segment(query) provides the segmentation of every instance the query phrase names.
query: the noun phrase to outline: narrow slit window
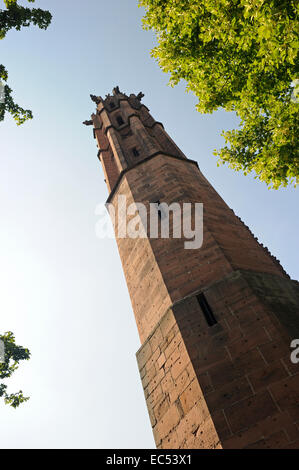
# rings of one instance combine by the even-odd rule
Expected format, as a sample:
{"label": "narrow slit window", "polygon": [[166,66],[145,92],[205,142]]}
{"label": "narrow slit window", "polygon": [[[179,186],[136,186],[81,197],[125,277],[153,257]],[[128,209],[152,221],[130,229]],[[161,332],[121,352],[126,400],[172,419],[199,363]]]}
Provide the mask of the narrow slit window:
{"label": "narrow slit window", "polygon": [[135,146],[132,150],[132,152],[134,156],[134,157],[138,157],[139,156],[139,152],[137,148]]}
{"label": "narrow slit window", "polygon": [[159,219],[161,220],[163,217],[163,213],[161,208],[159,208],[160,202],[159,200],[155,201],[154,202],[154,203],[156,207]]}
{"label": "narrow slit window", "polygon": [[122,117],[121,116],[117,116],[116,119],[119,126],[123,125],[124,123],[124,121]]}
{"label": "narrow slit window", "polygon": [[196,295],[199,304],[203,313],[207,323],[210,327],[216,324],[218,322],[217,321],[209,304],[204,294],[203,293]]}
{"label": "narrow slit window", "polygon": [[114,103],[112,101],[110,104],[110,109],[114,109],[116,107]]}

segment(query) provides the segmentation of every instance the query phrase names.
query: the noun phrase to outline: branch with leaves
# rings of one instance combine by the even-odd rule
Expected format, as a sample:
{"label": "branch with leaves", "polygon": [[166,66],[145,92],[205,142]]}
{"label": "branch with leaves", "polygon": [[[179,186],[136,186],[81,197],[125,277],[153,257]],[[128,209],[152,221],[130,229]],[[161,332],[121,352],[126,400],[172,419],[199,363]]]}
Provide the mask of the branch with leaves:
{"label": "branch with leaves", "polygon": [[[3,0],[6,7],[5,10],[0,9],[0,39],[4,39],[8,31],[12,29],[19,31],[24,27],[28,27],[32,24],[46,30],[51,22],[52,17],[51,12],[37,8],[31,8],[20,6],[16,0]],[[27,120],[33,117],[31,110],[26,110],[14,102],[12,95],[12,89],[7,85],[8,75],[7,71],[3,65],[0,65],[0,91],[2,96],[0,98],[0,121],[4,120],[5,114],[6,112],[10,113],[18,125],[22,124]],[[27,1],[32,3],[36,0],[29,0]]]}
{"label": "branch with leaves", "polygon": [[235,170],[241,170],[246,174],[253,171],[259,179],[272,188],[298,183],[299,179],[298,126],[299,120],[298,100],[296,95],[298,88],[298,52],[299,43],[298,2],[291,0],[239,0],[235,1],[227,0],[139,0],[139,5],[146,9],[146,14],[143,20],[144,27],[155,31],[159,45],[153,49],[152,55],[158,62],[163,71],[170,74],[170,85],[174,86],[181,80],[187,81],[187,91],[192,91],[198,98],[197,110],[202,113],[211,113],[219,108],[236,112],[241,122],[239,129],[222,133],[226,142],[225,148],[214,152],[219,158],[219,163],[226,163]]}
{"label": "branch with leaves", "polygon": [[[4,356],[1,360],[0,365],[0,379],[6,379],[11,377],[14,372],[18,369],[20,361],[29,360],[30,356],[30,351],[26,348],[16,345],[14,336],[12,332],[8,332],[3,335],[0,335],[0,340],[3,346]],[[7,385],[3,383],[0,383],[0,397],[3,397],[6,404],[8,404],[14,408],[17,408],[20,404],[29,400],[29,397],[25,397],[22,391],[15,393],[7,394]]]}

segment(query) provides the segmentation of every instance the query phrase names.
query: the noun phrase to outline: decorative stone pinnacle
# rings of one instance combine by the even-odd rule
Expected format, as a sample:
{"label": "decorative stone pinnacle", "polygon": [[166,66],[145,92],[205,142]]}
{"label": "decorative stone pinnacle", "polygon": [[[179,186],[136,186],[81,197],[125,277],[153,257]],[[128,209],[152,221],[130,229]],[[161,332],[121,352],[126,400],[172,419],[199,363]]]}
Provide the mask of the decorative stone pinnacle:
{"label": "decorative stone pinnacle", "polygon": [[113,95],[121,94],[120,93],[120,91],[119,86],[115,86],[117,87],[113,88]]}
{"label": "decorative stone pinnacle", "polygon": [[142,99],[145,95],[141,92],[139,92],[137,96],[137,98],[140,102]]}
{"label": "decorative stone pinnacle", "polygon": [[95,102],[97,104],[101,103],[100,102],[100,98],[97,96],[91,94],[90,96],[91,100]]}

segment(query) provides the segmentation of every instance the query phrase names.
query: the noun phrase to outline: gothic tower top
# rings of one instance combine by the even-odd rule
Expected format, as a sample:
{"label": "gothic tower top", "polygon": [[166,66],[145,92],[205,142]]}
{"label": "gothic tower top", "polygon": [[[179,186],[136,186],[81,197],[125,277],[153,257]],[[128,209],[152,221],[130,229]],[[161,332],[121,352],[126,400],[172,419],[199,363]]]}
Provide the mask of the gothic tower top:
{"label": "gothic tower top", "polygon": [[117,85],[113,90],[112,95],[108,94],[105,98],[98,96],[90,95],[91,99],[96,103],[96,113],[91,115],[91,119],[84,122],[85,125],[94,125],[94,136],[97,141],[97,145],[99,149],[98,156],[102,164],[105,175],[105,179],[109,192],[113,190],[122,176],[124,172],[145,160],[153,157],[158,154],[164,153],[173,157],[182,159],[186,159],[186,157],[173,141],[164,128],[162,123],[156,121],[149,112],[149,110],[141,101],[144,95],[142,92],[135,94],[126,95],[120,91]]}

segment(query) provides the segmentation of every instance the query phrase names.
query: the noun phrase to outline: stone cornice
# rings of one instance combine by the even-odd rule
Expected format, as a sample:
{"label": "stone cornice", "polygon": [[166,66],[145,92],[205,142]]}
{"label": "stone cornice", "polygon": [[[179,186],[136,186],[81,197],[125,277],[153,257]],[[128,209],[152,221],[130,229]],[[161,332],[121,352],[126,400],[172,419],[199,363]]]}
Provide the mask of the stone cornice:
{"label": "stone cornice", "polygon": [[[132,114],[128,116],[128,122],[127,124],[125,123],[117,128],[114,124],[111,124],[105,128],[104,132],[106,135],[108,131],[111,127],[112,128],[117,131],[124,129],[125,129],[128,127],[130,127],[130,120],[133,116],[134,117],[140,118],[140,116],[135,113],[132,113]],[[145,128],[152,129],[156,124],[160,125],[164,128],[163,124],[160,122],[156,121],[151,125],[149,125],[145,124],[141,121]],[[120,136],[122,137],[121,133]]]}
{"label": "stone cornice", "polygon": [[158,155],[162,155],[165,156],[182,161],[187,163],[192,164],[199,168],[198,164],[195,160],[185,159],[172,154],[161,151],[158,151],[146,158],[138,162],[134,165],[130,167],[123,170],[122,171],[119,176],[107,199],[106,203],[109,203],[114,195],[117,189],[125,174],[139,166],[149,161]]}
{"label": "stone cornice", "polygon": [[[110,144],[109,146],[108,144],[107,148],[102,148],[98,150],[98,154],[97,155],[99,159],[101,153],[103,152],[107,152],[107,151],[111,150]],[[113,156],[113,153],[112,154]]]}
{"label": "stone cornice", "polygon": [[105,104],[101,101],[99,101],[99,103],[101,102],[103,107],[102,108],[101,110],[97,110],[98,114],[101,114],[105,109],[108,113],[112,113],[115,111],[120,109],[120,105],[119,103],[122,101],[128,101],[131,107],[137,110],[143,107],[149,112],[149,108],[148,108],[143,104],[141,103],[139,108],[135,107],[130,103],[129,98],[129,97],[126,98],[117,98],[118,104],[118,105],[115,105],[115,107],[111,109]]}
{"label": "stone cornice", "polygon": [[102,129],[102,125],[101,127],[95,127],[93,130],[93,135],[95,139],[96,137],[95,131],[97,130],[101,130]]}

